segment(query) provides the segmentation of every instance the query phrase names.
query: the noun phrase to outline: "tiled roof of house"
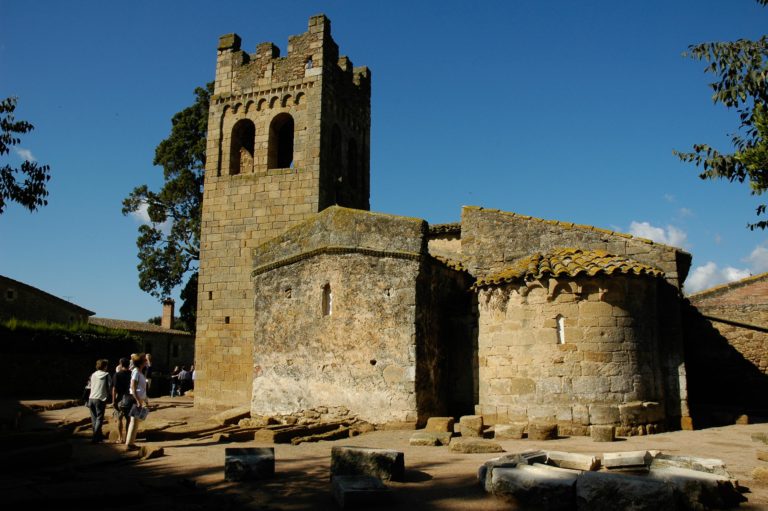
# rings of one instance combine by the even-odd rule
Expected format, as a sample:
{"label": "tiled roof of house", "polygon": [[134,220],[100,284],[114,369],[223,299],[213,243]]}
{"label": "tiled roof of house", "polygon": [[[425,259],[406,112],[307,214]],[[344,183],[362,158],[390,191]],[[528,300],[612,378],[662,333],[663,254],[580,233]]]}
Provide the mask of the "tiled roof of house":
{"label": "tiled roof of house", "polygon": [[89,318],[89,324],[100,326],[108,328],[126,330],[132,332],[163,333],[167,334],[193,336],[190,332],[179,330],[165,328],[151,323],[116,319],[95,317]]}
{"label": "tiled roof of house", "polygon": [[715,286],[692,294],[687,297],[691,301],[696,301],[722,294],[730,290],[735,289],[755,283],[764,280],[768,278],[768,272],[747,277],[743,279]]}
{"label": "tiled roof of house", "polygon": [[655,277],[663,276],[664,272],[658,269],[623,256],[616,256],[602,250],[585,250],[570,248],[560,248],[545,254],[537,253],[519,260],[513,265],[500,272],[478,280],[473,287],[478,288],[502,284],[520,280],[531,280],[549,276],[560,277],[595,276],[601,274],[609,275],[618,274],[645,275]]}

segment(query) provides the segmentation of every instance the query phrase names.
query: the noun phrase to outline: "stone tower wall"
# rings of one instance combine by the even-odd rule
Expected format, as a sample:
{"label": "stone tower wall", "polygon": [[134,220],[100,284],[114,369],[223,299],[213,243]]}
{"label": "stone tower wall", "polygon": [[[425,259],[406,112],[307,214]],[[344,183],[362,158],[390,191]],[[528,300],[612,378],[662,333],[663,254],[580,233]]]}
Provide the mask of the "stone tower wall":
{"label": "stone tower wall", "polygon": [[[518,285],[508,284],[481,290],[479,297],[479,412],[489,421],[547,420],[559,422],[562,431],[578,432],[590,424],[622,423],[619,405],[635,402],[653,402],[650,413],[625,421],[627,426],[664,421],[664,416],[659,404],[663,399],[663,384],[660,370],[656,321],[656,281],[652,279],[613,276],[601,279],[588,278],[556,281],[549,279]],[[563,329],[558,331],[558,317],[562,318]]]}
{"label": "stone tower wall", "polygon": [[[250,277],[253,248],[329,205],[338,196],[347,196],[354,207],[368,208],[368,131],[370,124],[370,75],[367,68],[346,69],[338,57],[338,47],[331,37],[329,20],[321,15],[310,18],[308,32],[289,38],[288,54],[283,58],[273,43],[260,43],[252,55],[240,50],[240,38],[235,34],[224,35],[219,40],[214,93],[209,113],[206,168],[203,202],[198,300],[196,405],[211,408],[248,405],[251,397],[254,331],[253,288]],[[326,155],[326,110],[330,119],[336,119],[335,111],[346,111],[345,122],[357,128],[360,165],[354,191],[346,191],[349,181],[329,179],[339,171],[328,168]],[[287,114],[294,123],[292,165],[280,169],[270,158],[276,145],[269,132]]]}

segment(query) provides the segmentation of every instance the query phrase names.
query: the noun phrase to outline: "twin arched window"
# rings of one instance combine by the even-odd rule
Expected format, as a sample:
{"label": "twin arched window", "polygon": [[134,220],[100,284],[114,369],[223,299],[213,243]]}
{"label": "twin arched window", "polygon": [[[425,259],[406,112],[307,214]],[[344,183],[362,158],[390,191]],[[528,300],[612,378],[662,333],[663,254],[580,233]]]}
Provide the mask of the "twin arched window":
{"label": "twin arched window", "polygon": [[[271,120],[269,131],[267,158],[267,169],[293,168],[294,134],[294,119],[289,113],[280,113]],[[253,168],[256,131],[253,121],[246,119],[241,119],[232,127],[230,153],[230,175],[251,172]]]}

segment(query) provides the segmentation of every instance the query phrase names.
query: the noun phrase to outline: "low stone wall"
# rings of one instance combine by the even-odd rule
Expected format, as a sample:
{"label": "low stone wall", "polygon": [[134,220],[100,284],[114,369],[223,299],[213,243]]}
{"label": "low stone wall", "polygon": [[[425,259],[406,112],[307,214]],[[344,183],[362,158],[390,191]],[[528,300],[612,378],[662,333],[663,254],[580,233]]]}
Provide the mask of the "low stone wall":
{"label": "low stone wall", "polygon": [[[546,280],[519,285],[511,284],[481,289],[479,296],[479,403],[477,410],[487,422],[534,421],[540,420],[555,421],[567,428],[582,427],[581,433],[586,434],[585,427],[591,424],[612,424],[634,426],[665,421],[665,413],[658,403],[663,395],[658,348],[656,316],[656,280],[614,275],[608,278],[583,278],[553,282]],[[641,403],[634,412],[621,414],[620,407],[629,403]],[[643,407],[642,402],[654,403]]]}

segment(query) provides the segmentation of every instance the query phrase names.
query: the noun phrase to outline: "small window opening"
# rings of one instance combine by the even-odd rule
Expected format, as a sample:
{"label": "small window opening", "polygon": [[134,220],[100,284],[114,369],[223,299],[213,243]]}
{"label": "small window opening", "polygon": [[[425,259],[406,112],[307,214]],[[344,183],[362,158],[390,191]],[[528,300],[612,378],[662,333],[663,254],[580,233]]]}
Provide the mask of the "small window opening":
{"label": "small window opening", "polygon": [[312,69],[313,65],[313,61],[312,56],[309,56],[306,61],[305,64],[305,69]]}
{"label": "small window opening", "polygon": [[230,174],[234,175],[251,171],[253,167],[253,159],[255,140],[255,126],[253,122],[247,119],[242,119],[233,126],[231,137],[230,168]]}
{"label": "small window opening", "polygon": [[268,155],[268,169],[279,168],[285,169],[293,167],[294,137],[294,121],[290,114],[284,113],[280,113],[271,121],[269,132]]}
{"label": "small window opening", "polygon": [[230,317],[228,316],[227,315],[224,319],[224,323],[227,324],[231,323],[230,322]]}
{"label": "small window opening", "polygon": [[563,345],[561,344],[565,344],[565,318],[561,315],[557,315],[555,319],[556,319],[557,336],[557,343]]}
{"label": "small window opening", "polygon": [[15,289],[7,289],[6,294],[6,300],[8,301],[12,301],[16,299],[16,293]]}
{"label": "small window opening", "polygon": [[210,291],[208,293],[208,300],[212,300],[213,298],[213,293],[214,292]]}
{"label": "small window opening", "polygon": [[329,316],[332,314],[333,300],[331,288],[330,284],[326,284],[323,286],[322,299],[322,310],[323,316]]}

